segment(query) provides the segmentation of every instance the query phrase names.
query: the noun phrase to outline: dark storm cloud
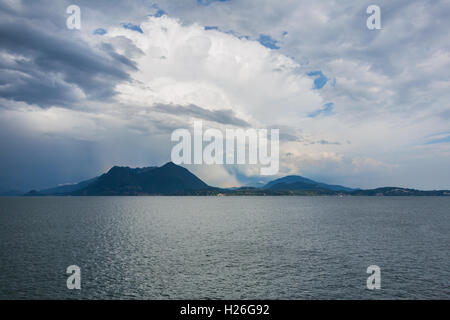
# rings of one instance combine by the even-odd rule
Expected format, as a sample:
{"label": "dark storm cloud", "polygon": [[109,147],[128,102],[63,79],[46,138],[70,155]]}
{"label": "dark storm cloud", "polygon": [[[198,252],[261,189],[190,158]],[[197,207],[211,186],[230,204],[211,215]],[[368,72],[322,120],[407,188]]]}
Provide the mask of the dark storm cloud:
{"label": "dark storm cloud", "polygon": [[93,99],[107,99],[114,95],[114,86],[119,82],[129,80],[127,70],[136,68],[134,62],[124,56],[117,54],[111,46],[103,45],[98,49],[93,49],[81,40],[70,36],[70,31],[51,32],[41,27],[37,24],[33,24],[23,19],[5,19],[0,25],[0,52],[3,56],[0,62],[0,83],[2,87],[0,91],[0,96],[5,98],[46,107],[53,105],[69,106],[83,96]]}
{"label": "dark storm cloud", "polygon": [[192,104],[186,106],[174,105],[166,105],[161,104],[153,107],[156,111],[169,114],[180,115],[180,114],[194,117],[223,124],[233,125],[243,127],[247,127],[251,126],[245,121],[235,116],[234,110],[208,110]]}
{"label": "dark storm cloud", "polygon": [[125,56],[117,53],[111,44],[105,43],[103,43],[101,47],[110,57],[119,62],[120,62],[125,65],[134,70],[138,70],[138,69],[135,62],[129,59]]}

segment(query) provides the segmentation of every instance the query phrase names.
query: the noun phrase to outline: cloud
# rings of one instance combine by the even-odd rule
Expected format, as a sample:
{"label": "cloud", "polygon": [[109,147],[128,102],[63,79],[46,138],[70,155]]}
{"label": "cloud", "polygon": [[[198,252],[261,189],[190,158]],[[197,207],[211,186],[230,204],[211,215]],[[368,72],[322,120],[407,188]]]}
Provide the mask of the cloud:
{"label": "cloud", "polygon": [[[38,137],[50,145],[53,138],[74,147],[75,152],[91,154],[89,159],[78,158],[81,166],[91,162],[97,171],[113,164],[145,165],[168,161],[171,146],[168,137],[172,129],[188,126],[192,118],[201,118],[220,128],[230,125],[280,129],[280,155],[282,173],[299,173],[329,182],[358,186],[403,185],[428,188],[448,188],[450,151],[445,134],[448,130],[450,89],[450,43],[448,35],[450,8],[445,1],[380,1],[383,30],[369,31],[366,27],[366,3],[349,2],[288,0],[276,3],[269,0],[229,1],[167,0],[155,4],[144,0],[129,2],[115,0],[77,1],[82,11],[82,29],[74,32],[65,28],[65,10],[71,1],[0,1],[0,116],[5,119],[1,139],[5,141],[17,136],[24,127],[30,132],[22,139],[25,157],[40,144]],[[223,181],[247,181],[257,170],[250,168],[221,169]],[[20,172],[10,145],[5,142],[0,165],[7,164],[9,172]],[[45,148],[54,156],[53,166],[64,167],[67,158]],[[131,29],[122,27],[120,22],[132,22]],[[38,170],[46,172],[43,160]],[[261,35],[268,35],[261,44]],[[378,162],[392,166],[374,165]],[[359,169],[355,171],[354,158]]]}
{"label": "cloud", "polygon": [[51,33],[45,29],[32,25],[27,21],[6,19],[0,23],[0,36],[2,40],[2,45],[0,49],[1,61],[0,92],[2,97],[18,101],[22,101],[44,107],[48,107],[52,105],[62,105],[67,107],[86,98],[93,99],[108,99],[114,95],[114,87],[117,83],[130,80],[126,69],[133,68],[133,63],[127,58],[113,52],[110,48],[106,50],[92,48],[86,43],[81,40],[77,41],[70,41],[61,35]]}
{"label": "cloud", "polygon": [[248,127],[250,124],[243,120],[236,117],[232,109],[224,110],[213,110],[213,111],[202,108],[195,105],[179,106],[181,105],[154,105],[153,109],[160,112],[172,114],[177,115],[181,114],[184,116],[191,116],[196,118],[215,122],[226,125],[231,125],[241,127]]}
{"label": "cloud", "polygon": [[134,59],[138,70],[129,73],[135,81],[131,83],[122,83],[117,85],[118,99],[123,103],[147,107],[153,104],[174,105],[194,105],[207,110],[231,110],[245,122],[267,126],[277,123],[293,124],[313,110],[320,107],[323,101],[319,94],[312,90],[312,80],[296,70],[299,66],[291,59],[262,46],[258,42],[241,39],[227,33],[207,30],[199,24],[183,25],[175,19],[164,16],[160,18],[150,18],[141,24],[143,34],[129,33],[119,28],[110,30],[107,36],[112,40],[118,37],[124,37],[132,41],[133,45],[145,54]]}
{"label": "cloud", "polygon": [[356,158],[352,159],[352,166],[353,164],[355,170],[358,171],[370,170],[379,169],[384,169],[382,170],[398,167],[398,165],[394,164],[389,164],[382,161],[378,160],[368,157],[358,157],[360,158]]}

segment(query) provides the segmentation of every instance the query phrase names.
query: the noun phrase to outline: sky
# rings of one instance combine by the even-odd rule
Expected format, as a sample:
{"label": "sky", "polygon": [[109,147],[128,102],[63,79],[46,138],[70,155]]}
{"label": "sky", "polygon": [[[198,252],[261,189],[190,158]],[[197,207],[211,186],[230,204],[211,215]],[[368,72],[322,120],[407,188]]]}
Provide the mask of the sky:
{"label": "sky", "polygon": [[[384,1],[220,0],[115,1],[0,0],[0,191],[37,189],[81,181],[99,175],[115,165],[138,167],[161,165],[169,161],[172,147],[171,133],[178,128],[191,128],[194,121],[202,120],[208,128],[276,128],[280,130],[280,170],[277,176],[261,177],[257,165],[185,165],[209,185],[228,187],[268,181],[285,175],[296,174],[324,182],[364,188],[395,186],[429,189],[450,189],[450,5],[450,1]],[[381,11],[381,29],[369,30],[366,25],[368,5],[377,4]],[[81,14],[80,30],[66,28],[68,5],[79,5]]]}

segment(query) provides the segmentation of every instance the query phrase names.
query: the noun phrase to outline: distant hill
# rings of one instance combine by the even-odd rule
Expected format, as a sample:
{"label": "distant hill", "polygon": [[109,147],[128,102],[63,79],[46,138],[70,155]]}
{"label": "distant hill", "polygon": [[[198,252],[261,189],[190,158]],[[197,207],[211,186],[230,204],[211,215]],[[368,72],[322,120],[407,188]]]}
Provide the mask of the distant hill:
{"label": "distant hill", "polygon": [[62,195],[74,192],[82,189],[86,187],[90,184],[94,182],[99,178],[97,177],[91,179],[83,181],[79,183],[73,184],[69,184],[55,187],[36,191],[37,194],[44,195]]}
{"label": "distant hill", "polygon": [[242,187],[259,188],[263,188],[266,184],[262,182],[250,182],[252,183],[248,183],[242,186]]}
{"label": "distant hill", "polygon": [[314,181],[310,179],[295,175],[291,175],[285,177],[274,180],[266,184],[262,189],[275,190],[322,190],[340,192],[344,191],[348,192],[350,191],[354,191],[355,189],[350,188],[338,185],[330,185],[323,183]]}
{"label": "distant hill", "polygon": [[435,190],[427,191],[412,189],[396,187],[383,187],[381,188],[372,189],[366,190],[357,190],[349,193],[350,195],[361,196],[450,196],[450,190]]}
{"label": "distant hill", "polygon": [[263,186],[257,185],[259,187],[246,186],[226,189],[211,187],[197,177],[188,170],[171,162],[159,167],[132,168],[115,166],[103,175],[71,185],[66,185],[37,191],[33,190],[25,195],[31,196],[62,195],[81,196],[118,196],[127,195],[131,196],[148,195],[163,195],[228,196],[316,196],[320,195],[359,196],[450,196],[450,190],[425,191],[396,187],[388,187],[365,190],[350,188],[338,185],[331,185],[315,181],[304,177],[292,175],[271,181]]}
{"label": "distant hill", "polygon": [[209,186],[186,169],[171,162],[170,162],[161,167],[133,168],[116,166],[85,187],[72,193],[72,195],[103,195],[153,195],[157,194],[166,195],[183,193],[210,188]]}
{"label": "distant hill", "polygon": [[22,196],[24,193],[24,191],[14,190],[8,190],[6,191],[1,191],[0,194],[1,197],[9,197]]}

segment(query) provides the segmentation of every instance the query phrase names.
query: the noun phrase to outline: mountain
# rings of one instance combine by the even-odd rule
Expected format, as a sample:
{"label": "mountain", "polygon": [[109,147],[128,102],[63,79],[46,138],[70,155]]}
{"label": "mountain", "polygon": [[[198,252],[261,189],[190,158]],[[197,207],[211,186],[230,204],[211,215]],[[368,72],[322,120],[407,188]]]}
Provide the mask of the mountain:
{"label": "mountain", "polygon": [[8,190],[6,191],[1,191],[0,194],[1,197],[9,197],[22,196],[24,193],[24,191],[14,190]]}
{"label": "mountain", "polygon": [[406,188],[396,187],[383,187],[381,188],[372,189],[364,190],[356,190],[349,193],[350,195],[361,196],[450,196],[450,190],[432,190],[426,191]]}
{"label": "mountain", "polygon": [[266,184],[262,182],[250,182],[252,183],[248,183],[242,186],[242,187],[259,188],[263,188]]}
{"label": "mountain", "polygon": [[338,192],[349,192],[356,190],[350,188],[338,185],[330,185],[323,183],[314,181],[310,179],[295,175],[292,175],[274,180],[266,184],[262,189],[273,190],[322,190]]}
{"label": "mountain", "polygon": [[33,190],[25,195],[32,196],[61,195],[83,196],[162,195],[227,196],[316,196],[320,195],[377,196],[450,196],[450,190],[441,190],[425,191],[395,187],[386,187],[366,190],[358,189],[353,189],[338,185],[331,185],[319,182],[303,177],[293,175],[274,180],[261,187],[246,186],[224,189],[209,186],[185,168],[170,162],[160,167],[131,168],[115,166],[103,175],[71,185],[66,185],[37,191]]}
{"label": "mountain", "polygon": [[224,188],[224,189],[229,190],[234,190],[247,189],[245,188],[252,189],[258,189],[264,187],[266,183],[260,182],[250,182],[241,186],[235,187]]}
{"label": "mountain", "polygon": [[99,178],[97,177],[91,179],[83,181],[79,183],[73,184],[69,184],[55,187],[41,190],[35,191],[35,194],[44,195],[62,195],[71,193],[82,189],[86,187],[90,184],[94,182]]}
{"label": "mountain", "polygon": [[159,194],[163,195],[182,194],[199,190],[209,189],[209,186],[186,169],[171,162],[170,162],[161,167],[133,168],[116,166],[112,168],[106,173],[97,178],[96,180],[80,190],[70,193],[73,195],[84,195],[89,196],[100,195],[104,196],[109,195],[151,195]]}

